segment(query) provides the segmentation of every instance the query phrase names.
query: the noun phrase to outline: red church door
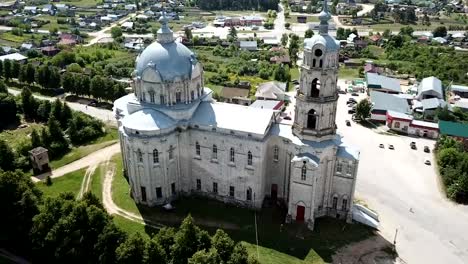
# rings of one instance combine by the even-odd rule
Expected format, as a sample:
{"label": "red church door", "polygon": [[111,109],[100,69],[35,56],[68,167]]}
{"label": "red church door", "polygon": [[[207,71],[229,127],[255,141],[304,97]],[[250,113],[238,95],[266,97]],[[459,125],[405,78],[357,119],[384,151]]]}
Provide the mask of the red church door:
{"label": "red church door", "polygon": [[305,207],[303,206],[299,206],[298,204],[296,214],[296,221],[304,221]]}

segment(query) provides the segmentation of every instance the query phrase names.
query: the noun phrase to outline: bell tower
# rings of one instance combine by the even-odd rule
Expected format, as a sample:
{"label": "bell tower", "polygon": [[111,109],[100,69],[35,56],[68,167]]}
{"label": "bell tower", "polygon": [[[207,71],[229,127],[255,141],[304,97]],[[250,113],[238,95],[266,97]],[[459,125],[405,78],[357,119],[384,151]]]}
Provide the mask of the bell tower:
{"label": "bell tower", "polygon": [[338,72],[339,42],[334,38],[328,34],[328,22],[331,17],[328,12],[327,1],[323,0],[323,9],[319,16],[320,23],[319,28],[319,33],[308,39],[304,39],[304,49],[303,62],[301,66],[300,85],[296,95],[295,118],[293,126],[293,132],[298,138],[316,141],[320,141],[333,138],[336,132],[336,126],[335,121],[338,96],[337,86]]}

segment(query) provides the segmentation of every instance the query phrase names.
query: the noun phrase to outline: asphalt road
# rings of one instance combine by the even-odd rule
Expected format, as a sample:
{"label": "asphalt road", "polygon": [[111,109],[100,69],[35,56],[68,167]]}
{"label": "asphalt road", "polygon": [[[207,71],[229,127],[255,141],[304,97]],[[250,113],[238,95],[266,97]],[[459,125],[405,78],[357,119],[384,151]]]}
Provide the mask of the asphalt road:
{"label": "asphalt road", "polygon": [[[455,204],[447,200],[440,190],[432,153],[424,153],[422,148],[426,145],[432,149],[435,141],[427,139],[383,134],[377,130],[366,128],[355,123],[350,127],[345,126],[345,119],[351,120],[351,116],[347,112],[348,108],[345,103],[349,95],[340,95],[338,106],[337,117],[338,132],[342,135],[342,140],[359,148],[361,153],[356,191],[356,197],[364,200],[370,207],[379,213],[381,222],[381,233],[388,241],[393,242],[397,228],[396,247],[400,257],[408,263],[435,264],[444,263],[457,264],[468,263],[468,207]],[[418,150],[412,150],[409,145],[412,140],[416,142]],[[432,166],[424,165],[424,159],[431,159]],[[388,144],[394,144],[395,150],[388,149]],[[378,148],[380,143],[385,144],[385,149]]]}

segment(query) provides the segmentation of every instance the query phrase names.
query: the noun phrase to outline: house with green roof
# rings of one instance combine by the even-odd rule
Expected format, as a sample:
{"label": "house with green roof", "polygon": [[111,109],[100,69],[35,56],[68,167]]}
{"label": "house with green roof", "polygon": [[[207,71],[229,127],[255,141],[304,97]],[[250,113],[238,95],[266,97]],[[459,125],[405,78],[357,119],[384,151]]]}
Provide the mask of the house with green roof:
{"label": "house with green roof", "polygon": [[467,146],[468,148],[468,124],[464,123],[453,122],[440,120],[439,125],[440,135],[445,135],[453,137],[461,141],[462,141],[466,148]]}

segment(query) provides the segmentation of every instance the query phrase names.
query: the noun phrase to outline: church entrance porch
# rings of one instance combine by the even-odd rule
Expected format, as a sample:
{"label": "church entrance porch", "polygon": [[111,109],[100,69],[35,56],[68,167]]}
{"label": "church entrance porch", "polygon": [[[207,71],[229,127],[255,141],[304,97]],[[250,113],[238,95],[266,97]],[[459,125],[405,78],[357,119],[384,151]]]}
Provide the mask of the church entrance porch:
{"label": "church entrance porch", "polygon": [[296,221],[300,222],[304,221],[305,209],[305,207],[303,206],[297,205],[296,214]]}

